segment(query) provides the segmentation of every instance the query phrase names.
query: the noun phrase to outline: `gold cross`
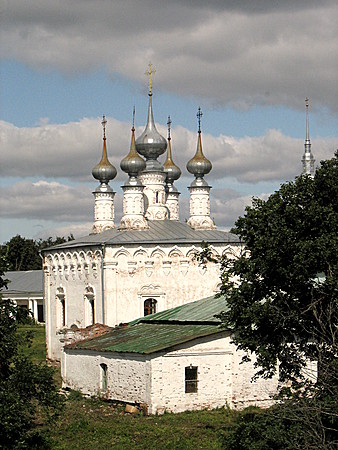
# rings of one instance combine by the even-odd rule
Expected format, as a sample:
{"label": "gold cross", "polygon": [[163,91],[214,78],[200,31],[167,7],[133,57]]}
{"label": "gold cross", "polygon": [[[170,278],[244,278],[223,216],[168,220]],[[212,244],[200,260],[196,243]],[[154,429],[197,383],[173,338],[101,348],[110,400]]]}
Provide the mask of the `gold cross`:
{"label": "gold cross", "polygon": [[147,75],[149,78],[149,94],[152,94],[152,78],[151,78],[156,72],[156,71],[153,67],[150,61],[148,65],[148,70],[146,70],[145,75]]}

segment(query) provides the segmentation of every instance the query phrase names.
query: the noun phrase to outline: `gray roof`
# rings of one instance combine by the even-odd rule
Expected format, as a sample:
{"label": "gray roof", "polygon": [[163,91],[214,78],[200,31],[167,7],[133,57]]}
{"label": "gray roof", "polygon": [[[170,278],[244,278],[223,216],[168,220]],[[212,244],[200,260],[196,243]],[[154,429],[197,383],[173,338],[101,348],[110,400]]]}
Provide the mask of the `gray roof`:
{"label": "gray roof", "polygon": [[43,274],[42,270],[31,270],[29,271],[9,271],[5,273],[4,278],[9,280],[8,289],[4,288],[2,291],[4,296],[5,295],[21,294],[30,293],[43,294]]}
{"label": "gray roof", "polygon": [[149,354],[170,349],[177,345],[185,343],[198,338],[214,335],[226,331],[230,331],[222,327],[220,320],[214,316],[227,309],[227,304],[224,297],[213,296],[141,318],[132,322],[126,326],[120,326],[100,336],[93,338],[73,343],[65,347],[67,349],[86,350],[102,352],[134,353]]}
{"label": "gray roof", "polygon": [[182,243],[195,244],[199,244],[203,241],[207,242],[211,244],[216,243],[227,243],[238,244],[240,241],[236,235],[228,232],[217,230],[193,230],[190,226],[185,223],[167,220],[162,221],[148,221],[149,229],[145,230],[118,230],[118,228],[108,230],[98,234],[91,234],[87,236],[52,247],[52,249],[69,249],[82,246],[94,246],[104,244],[109,245],[148,244],[178,244]]}

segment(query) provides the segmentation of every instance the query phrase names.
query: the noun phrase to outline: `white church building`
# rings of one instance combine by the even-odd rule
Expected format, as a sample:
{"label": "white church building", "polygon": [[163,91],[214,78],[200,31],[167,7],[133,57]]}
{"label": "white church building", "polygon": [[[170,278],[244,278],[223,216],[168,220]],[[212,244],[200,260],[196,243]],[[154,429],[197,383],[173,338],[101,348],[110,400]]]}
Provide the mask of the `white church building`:
{"label": "white church building", "polygon": [[[214,316],[226,307],[225,299],[214,298],[220,287],[220,273],[218,264],[211,262],[201,266],[194,256],[208,243],[214,255],[235,257],[244,250],[238,236],[217,229],[210,215],[210,187],[205,177],[213,167],[202,151],[201,122],[202,112],[198,111],[197,153],[187,162],[187,170],[193,175],[190,187],[190,217],[184,224],[179,219],[179,193],[174,184],[182,173],[173,161],[169,118],[167,140],[156,129],[152,106],[151,66],[149,66],[149,92],[148,119],[143,133],[136,139],[134,125],[132,129],[130,151],[119,165],[128,177],[123,186],[123,217],[118,225],[114,219],[114,192],[109,183],[118,172],[108,159],[106,143],[106,121],[103,117],[103,148],[101,160],[91,172],[100,183],[94,192],[95,210],[92,234],[43,251],[44,291],[47,355],[50,359],[62,361],[63,385],[92,394],[102,393],[107,397],[145,405],[150,413],[221,406],[227,403],[233,406],[244,406],[250,404],[266,404],[277,387],[277,379],[251,384],[253,365],[239,365],[241,357],[231,342],[230,331],[222,329]],[[313,159],[308,139],[303,164],[305,170],[313,169]],[[101,324],[102,335],[93,338],[95,324]],[[166,159],[163,165],[158,158],[166,152]],[[88,339],[76,341],[80,335]]]}
{"label": "white church building", "polygon": [[[61,349],[76,328],[84,328],[97,323],[113,327],[122,323],[127,323],[142,316],[165,310],[216,294],[220,286],[219,268],[214,262],[202,267],[195,259],[196,253],[202,250],[202,243],[207,242],[215,255],[227,254],[233,256],[239,254],[242,246],[237,236],[217,229],[210,215],[210,187],[204,177],[212,168],[211,162],[203,155],[201,133],[201,111],[198,112],[197,151],[187,164],[187,170],[194,176],[190,186],[190,217],[186,223],[179,222],[179,193],[173,182],[180,177],[181,171],[173,162],[169,119],[168,140],[161,136],[156,128],[153,115],[151,81],[149,91],[148,119],[143,133],[136,139],[133,125],[129,153],[121,162],[120,167],[129,176],[123,187],[123,216],[119,225],[114,222],[114,193],[108,182],[117,175],[116,168],[109,162],[106,144],[106,120],[103,118],[103,149],[101,161],[91,171],[100,184],[94,192],[95,202],[95,217],[92,234],[54,247],[44,251],[44,290],[47,354],[49,358],[60,360]],[[162,165],[157,158],[166,152],[166,161]]]}

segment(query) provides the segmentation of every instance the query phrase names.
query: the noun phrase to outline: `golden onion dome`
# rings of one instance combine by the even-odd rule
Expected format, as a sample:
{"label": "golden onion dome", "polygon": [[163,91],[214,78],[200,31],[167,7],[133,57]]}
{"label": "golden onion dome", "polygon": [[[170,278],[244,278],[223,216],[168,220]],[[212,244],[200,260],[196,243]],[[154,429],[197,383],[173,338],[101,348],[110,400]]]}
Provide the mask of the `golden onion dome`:
{"label": "golden onion dome", "polygon": [[168,147],[167,158],[163,166],[164,170],[164,172],[166,172],[167,177],[167,181],[171,182],[171,183],[180,178],[181,174],[181,170],[180,169],[173,161],[172,157],[171,144],[170,128],[171,122],[170,117],[169,115],[167,124],[168,126]]}
{"label": "golden onion dome", "polygon": [[103,116],[102,124],[103,126],[103,148],[102,157],[99,163],[93,168],[92,173],[93,177],[98,180],[102,183],[107,183],[116,177],[117,173],[116,169],[110,162],[107,155],[106,141],[105,126],[107,122],[105,116]]}
{"label": "golden onion dome", "polygon": [[186,166],[188,171],[196,177],[201,178],[206,174],[210,172],[212,168],[212,164],[204,155],[202,150],[201,133],[201,126],[200,128],[202,112],[199,107],[197,115],[199,123],[198,136],[197,149],[194,157],[188,162]]}
{"label": "golden onion dome", "polygon": [[137,177],[140,171],[144,170],[146,166],[146,163],[143,158],[140,157],[136,150],[135,141],[135,130],[134,126],[135,108],[133,114],[133,119],[132,134],[131,139],[130,150],[127,156],[123,158],[120,164],[121,169],[125,172],[131,177]]}

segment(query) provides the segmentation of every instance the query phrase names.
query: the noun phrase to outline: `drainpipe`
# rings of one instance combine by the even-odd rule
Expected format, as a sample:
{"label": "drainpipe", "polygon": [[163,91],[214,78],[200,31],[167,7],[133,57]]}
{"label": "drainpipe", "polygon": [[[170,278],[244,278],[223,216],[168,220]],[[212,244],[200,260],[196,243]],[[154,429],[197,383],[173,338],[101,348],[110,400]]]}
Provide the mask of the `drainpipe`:
{"label": "drainpipe", "polygon": [[101,247],[102,247],[101,269],[101,293],[102,313],[102,323],[104,326],[105,322],[105,309],[104,292],[105,294],[104,287],[104,269],[105,249],[105,244],[103,243]]}

